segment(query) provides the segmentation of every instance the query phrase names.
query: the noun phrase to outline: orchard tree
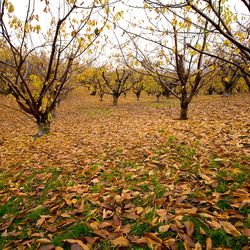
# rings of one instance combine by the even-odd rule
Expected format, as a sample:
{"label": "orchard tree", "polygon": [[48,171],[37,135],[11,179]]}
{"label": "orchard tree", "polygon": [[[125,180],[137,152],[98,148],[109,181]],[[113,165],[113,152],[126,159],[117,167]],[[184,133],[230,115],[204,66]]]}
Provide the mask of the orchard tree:
{"label": "orchard tree", "polygon": [[[203,51],[189,43],[192,48],[199,52],[221,60],[225,62],[233,64],[241,70],[243,74],[250,76],[250,72],[249,68],[250,64],[250,37],[249,28],[250,6],[249,0],[239,0],[232,2],[230,7],[228,0],[201,0],[197,1],[183,0],[179,0],[174,3],[168,1],[156,0],[158,1],[144,0],[145,7],[160,9],[168,8],[173,14],[181,17],[185,21],[187,21],[199,29],[202,27],[205,32],[214,33],[214,42],[211,46],[211,51]],[[229,49],[235,53],[236,58],[220,56],[222,55],[213,51],[213,47],[221,44],[223,44],[227,51]],[[179,14],[180,9],[185,9],[192,13],[194,18],[188,19],[184,16]],[[205,19],[210,25],[206,27],[200,25]],[[240,62],[244,60],[244,67]]]}
{"label": "orchard tree", "polygon": [[[160,84],[158,83],[157,82],[153,77],[149,75],[145,75],[143,82],[144,84],[144,91],[149,95],[156,95],[158,93],[162,93],[163,91],[163,90]],[[159,99],[156,100],[159,101]]]}
{"label": "orchard tree", "polygon": [[[6,69],[0,71],[0,79],[6,83],[12,94],[22,110],[34,117],[38,126],[38,133],[35,137],[44,135],[49,133],[52,113],[55,108],[58,101],[64,95],[71,78],[81,67],[82,61],[88,61],[82,56],[93,59],[95,53],[91,48],[97,45],[97,39],[101,34],[105,26],[110,9],[105,0],[91,1],[66,0],[49,2],[50,1],[38,1],[28,0],[22,1],[22,5],[26,8],[24,12],[18,12],[18,7],[8,0],[2,0],[0,3],[0,28],[2,43],[4,46],[4,50],[9,52],[7,57],[1,56],[0,61],[0,67]],[[42,18],[45,22],[41,22]]]}
{"label": "orchard tree", "polygon": [[[211,38],[209,32],[203,32],[203,28],[197,29],[193,29],[190,22],[185,20],[190,20],[189,11],[185,9],[180,11],[179,15],[185,16],[185,19],[172,15],[167,8],[151,8],[148,7],[144,8],[145,14],[144,19],[140,21],[135,19],[134,23],[130,23],[130,26],[134,28],[133,30],[119,26],[127,36],[128,40],[124,47],[121,43],[120,48],[127,65],[131,65],[131,57],[136,69],[138,63],[148,75],[149,75],[167,91],[180,100],[180,114],[179,119],[184,120],[188,119],[188,106],[194,97],[204,85],[208,83],[213,78],[215,69],[213,60],[209,60],[203,53],[199,53],[189,47],[188,44],[192,44],[201,51],[206,51]],[[201,21],[201,25],[208,28],[208,22]],[[206,76],[206,82],[204,80]]]}
{"label": "orchard tree", "polygon": [[226,64],[222,66],[220,71],[219,74],[221,78],[221,81],[224,87],[223,97],[224,96],[226,97],[232,95],[232,92],[236,85],[238,81],[241,77],[241,74],[239,68],[233,65],[230,65]]}
{"label": "orchard tree", "polygon": [[138,101],[139,101],[141,93],[144,87],[143,83],[144,77],[144,75],[142,74],[140,74],[134,71],[133,72],[132,70],[131,75],[129,79],[129,83],[133,85],[132,88],[133,92],[136,94],[137,100]]}
{"label": "orchard tree", "polygon": [[127,83],[130,76],[131,78],[131,71],[128,70],[123,68],[123,69],[116,68],[115,71],[111,70],[107,71],[103,70],[102,72],[102,76],[105,82],[106,90],[103,91],[105,94],[112,95],[113,99],[113,105],[116,106],[117,106],[118,102],[118,100],[121,94],[126,92],[131,89],[134,85],[135,83],[133,82]]}
{"label": "orchard tree", "polygon": [[144,84],[143,81],[139,81],[141,82],[136,83],[133,87],[132,89],[135,95],[136,95],[137,101],[141,100],[140,99],[141,93],[142,92],[144,88]]}

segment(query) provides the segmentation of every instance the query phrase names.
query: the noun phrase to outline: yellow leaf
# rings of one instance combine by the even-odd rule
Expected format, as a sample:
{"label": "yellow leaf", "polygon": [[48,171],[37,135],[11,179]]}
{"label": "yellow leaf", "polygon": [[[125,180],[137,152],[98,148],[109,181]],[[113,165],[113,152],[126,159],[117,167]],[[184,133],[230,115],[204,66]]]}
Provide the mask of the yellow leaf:
{"label": "yellow leaf", "polygon": [[11,12],[14,12],[14,7],[11,3],[8,10],[11,14]]}
{"label": "yellow leaf", "polygon": [[41,239],[38,239],[34,242],[39,243],[45,244],[50,243],[52,242],[48,239],[44,238],[39,238]]}
{"label": "yellow leaf", "polygon": [[105,9],[105,13],[108,15],[110,11],[110,8],[109,7]]}
{"label": "yellow leaf", "polygon": [[74,198],[74,199],[71,200],[71,201],[74,205],[78,200]]}

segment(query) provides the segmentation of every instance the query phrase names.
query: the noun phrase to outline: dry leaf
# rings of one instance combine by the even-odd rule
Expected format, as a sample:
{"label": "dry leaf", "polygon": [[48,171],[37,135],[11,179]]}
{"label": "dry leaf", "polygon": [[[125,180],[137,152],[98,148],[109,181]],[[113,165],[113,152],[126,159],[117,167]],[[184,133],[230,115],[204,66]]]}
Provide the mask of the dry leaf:
{"label": "dry leaf", "polygon": [[169,230],[169,229],[171,225],[164,225],[159,227],[159,232],[163,232],[161,233],[166,232]]}
{"label": "dry leaf", "polygon": [[16,216],[14,216],[12,217],[1,225],[0,231],[7,229],[12,223]]}
{"label": "dry leaf", "polygon": [[191,238],[194,232],[194,226],[193,222],[189,221],[188,221],[184,222],[184,223],[186,230],[187,233]]}
{"label": "dry leaf", "polygon": [[72,244],[71,247],[72,250],[80,250],[80,248],[83,250],[90,250],[90,248],[80,240],[74,239],[65,239],[67,240],[63,240],[63,242],[67,242]]}
{"label": "dry leaf", "polygon": [[206,241],[206,250],[212,250],[212,242],[211,238],[207,238]]}
{"label": "dry leaf", "polygon": [[34,241],[37,243],[41,243],[44,244],[51,243],[51,240],[45,238],[41,238]]}
{"label": "dry leaf", "polygon": [[119,238],[112,240],[111,241],[113,245],[114,243],[115,247],[117,246],[124,247],[128,247],[130,243],[129,240],[124,237],[119,237]]}
{"label": "dry leaf", "polygon": [[159,243],[162,243],[162,240],[156,236],[156,235],[152,233],[145,232],[142,234],[149,238]]}
{"label": "dry leaf", "polygon": [[225,221],[220,221],[220,223],[223,227],[225,231],[229,234],[233,235],[234,236],[240,236],[241,234],[236,228],[236,227],[229,222]]}
{"label": "dry leaf", "polygon": [[41,248],[38,249],[40,250],[50,250],[55,249],[55,246],[53,245],[48,245],[46,246],[45,246]]}
{"label": "dry leaf", "polygon": [[184,241],[186,241],[188,244],[188,246],[194,248],[195,247],[195,243],[193,241],[191,237],[186,234],[183,234],[178,232],[179,237]]}

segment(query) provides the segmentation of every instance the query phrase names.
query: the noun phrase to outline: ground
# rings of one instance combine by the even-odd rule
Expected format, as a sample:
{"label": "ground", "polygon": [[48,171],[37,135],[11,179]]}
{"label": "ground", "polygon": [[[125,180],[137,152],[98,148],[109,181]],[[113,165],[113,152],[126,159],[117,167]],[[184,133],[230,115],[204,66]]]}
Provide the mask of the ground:
{"label": "ground", "polygon": [[[60,106],[52,123],[51,134],[34,140],[30,135],[37,133],[37,128],[30,118],[16,110],[18,108],[11,98],[0,96],[0,249],[125,249],[248,249],[250,237],[250,185],[249,181],[250,173],[250,94],[240,94],[225,98],[218,96],[197,96],[190,105],[188,121],[175,120],[179,115],[179,103],[175,98],[162,99],[157,104],[154,97],[143,94],[140,101],[136,101],[136,96],[131,93],[126,98],[120,97],[117,107],[112,106],[111,96],[104,96],[104,101],[100,103],[97,96],[90,96],[86,89],[77,89]],[[5,106],[11,106],[15,109],[10,109]]]}

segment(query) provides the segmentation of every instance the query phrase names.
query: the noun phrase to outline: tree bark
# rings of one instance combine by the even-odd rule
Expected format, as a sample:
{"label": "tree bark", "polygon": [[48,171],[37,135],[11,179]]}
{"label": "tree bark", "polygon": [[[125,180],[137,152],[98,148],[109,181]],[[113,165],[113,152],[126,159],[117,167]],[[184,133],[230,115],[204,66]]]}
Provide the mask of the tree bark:
{"label": "tree bark", "polygon": [[186,104],[181,104],[180,121],[181,120],[187,120],[188,119],[187,115],[188,111],[188,104],[184,103]]}
{"label": "tree bark", "polygon": [[47,123],[43,122],[39,122],[38,127],[38,131],[39,131],[37,135],[36,136],[36,137],[40,137],[46,134],[49,134],[50,132],[50,124],[48,121]]}
{"label": "tree bark", "polygon": [[117,106],[119,96],[114,94],[113,95],[113,105],[116,106]]}
{"label": "tree bark", "polygon": [[243,77],[245,80],[245,82],[248,88],[248,92],[250,92],[250,78],[246,75],[243,76]]}

